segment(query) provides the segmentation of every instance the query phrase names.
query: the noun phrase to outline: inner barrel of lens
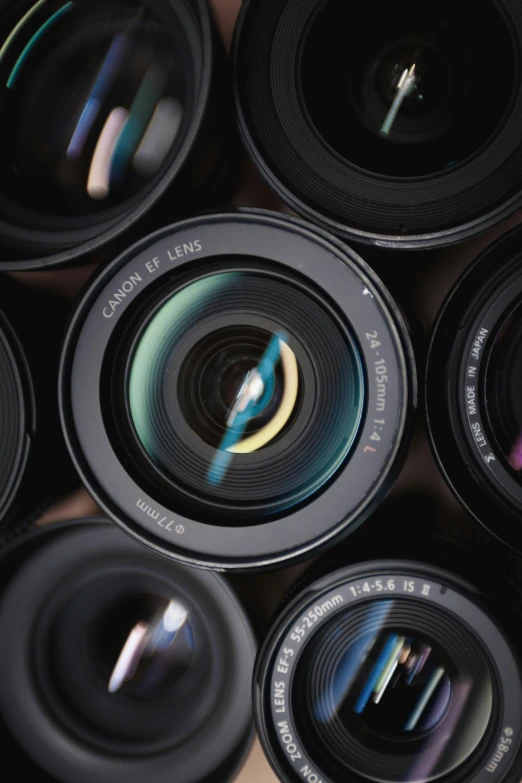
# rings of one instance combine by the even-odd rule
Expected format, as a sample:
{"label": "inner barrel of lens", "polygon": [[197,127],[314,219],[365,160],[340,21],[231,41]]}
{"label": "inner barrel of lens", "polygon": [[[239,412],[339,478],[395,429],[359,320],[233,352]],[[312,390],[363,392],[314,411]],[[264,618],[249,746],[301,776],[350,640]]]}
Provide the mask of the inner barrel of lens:
{"label": "inner barrel of lens", "polygon": [[293,684],[293,708],[301,738],[322,768],[334,775],[353,773],[367,780],[420,782],[449,775],[464,766],[490,736],[497,706],[491,662],[479,639],[455,617],[435,607],[426,608],[420,600],[368,600],[340,613],[321,628],[306,647],[297,667]]}
{"label": "inner barrel of lens", "polygon": [[359,350],[346,325],[329,306],[312,292],[267,272],[239,271],[214,272],[179,288],[155,305],[134,339],[127,372],[127,437],[134,438],[137,458],[148,462],[151,479],[168,485],[190,509],[190,513],[210,517],[226,508],[235,519],[241,518],[245,523],[298,504],[315,494],[343,466],[356,437],[363,412],[364,382]]}
{"label": "inner barrel of lens", "polygon": [[[373,7],[362,4],[351,6],[339,0],[329,0],[312,22],[302,51],[301,74],[303,98],[311,119],[323,139],[348,162],[374,173],[394,177],[415,177],[444,171],[471,156],[485,143],[500,123],[509,105],[514,85],[515,69],[509,32],[493,2],[481,3],[480,23],[494,44],[495,56],[485,59],[480,38],[470,34],[467,4],[403,2],[399,8],[384,4],[377,15]],[[484,91],[487,82],[496,86],[489,93],[486,112]]]}
{"label": "inner barrel of lens", "polygon": [[0,109],[3,119],[3,142],[0,157],[0,213],[18,222],[42,227],[83,226],[117,215],[157,180],[182,140],[193,89],[190,51],[182,25],[166,4],[161,17],[154,3],[142,3],[137,0],[93,0],[85,3],[62,0],[25,1],[5,4],[0,12]]}

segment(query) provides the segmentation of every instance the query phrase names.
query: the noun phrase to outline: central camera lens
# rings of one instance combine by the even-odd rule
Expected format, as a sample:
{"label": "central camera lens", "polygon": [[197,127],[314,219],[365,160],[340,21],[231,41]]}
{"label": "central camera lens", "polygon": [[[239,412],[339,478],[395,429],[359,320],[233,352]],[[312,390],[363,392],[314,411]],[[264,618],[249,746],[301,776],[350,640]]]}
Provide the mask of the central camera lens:
{"label": "central camera lens", "polygon": [[478,599],[476,590],[445,572],[427,565],[408,562],[376,561],[324,572],[316,581],[309,581],[283,609],[258,656],[255,677],[255,714],[260,738],[274,769],[283,783],[293,783],[305,777],[331,783],[346,780],[394,783],[444,781],[449,783],[510,780],[510,769],[517,769],[522,723],[520,669],[508,637]]}
{"label": "central camera lens", "polygon": [[75,461],[92,490],[114,518],[140,540],[170,556],[216,567],[265,565],[300,555],[361,521],[389,487],[402,456],[415,397],[414,367],[403,325],[387,293],[362,262],[340,242],[300,222],[262,211],[201,216],[168,228],[140,243],[106,270],[80,306],[63,355],[61,382],[63,422]]}
{"label": "central camera lens", "polygon": [[[271,185],[294,210],[339,235],[372,244],[410,248],[448,244],[476,233],[514,212],[521,202],[520,173],[522,165],[522,85],[519,66],[522,49],[522,22],[516,0],[483,0],[452,3],[447,0],[374,5],[346,3],[341,0],[247,0],[242,7],[235,40],[236,97],[241,133],[252,156]],[[488,41],[489,57],[484,57],[484,40]],[[476,23],[472,30],[468,21],[472,15]]]}
{"label": "central camera lens", "polygon": [[13,28],[0,53],[4,118],[9,115],[0,163],[2,195],[23,209],[61,217],[80,217],[119,207],[137,194],[160,169],[182,131],[186,91],[184,60],[188,55],[186,44],[179,32],[172,36],[161,19],[153,10],[137,2],[117,2],[64,3],[52,1],[28,6],[27,13],[13,19]]}

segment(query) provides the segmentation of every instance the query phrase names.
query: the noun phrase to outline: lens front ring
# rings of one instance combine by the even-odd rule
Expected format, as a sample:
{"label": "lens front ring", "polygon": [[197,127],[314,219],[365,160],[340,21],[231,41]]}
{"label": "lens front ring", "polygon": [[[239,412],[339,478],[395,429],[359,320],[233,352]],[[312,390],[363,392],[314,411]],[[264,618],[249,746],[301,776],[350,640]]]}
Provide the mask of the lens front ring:
{"label": "lens front ring", "polygon": [[[218,567],[241,567],[241,563],[265,565],[303,554],[313,546],[321,545],[356,521],[361,522],[389,479],[389,473],[402,449],[415,396],[410,349],[400,329],[401,319],[384,300],[361,262],[328,235],[311,233],[302,221],[285,219],[261,212],[247,211],[233,215],[218,215],[186,221],[149,238],[108,267],[104,276],[95,284],[74,317],[65,346],[61,368],[62,419],[71,451],[82,475],[108,512],[143,542],[181,560]],[[322,290],[344,311],[358,340],[367,379],[367,414],[349,463],[349,469],[298,513],[238,531],[207,525],[177,514],[135,484],[118,461],[104,427],[99,402],[100,377],[106,346],[120,318],[147,287],[175,268],[183,271],[190,262],[216,258],[219,253],[249,259],[254,248],[268,259],[294,271],[317,287],[317,269]],[[347,516],[347,496],[351,506]]]}
{"label": "lens front ring", "polygon": [[[407,563],[392,563],[383,561],[343,569],[316,581],[286,607],[259,653],[254,682],[254,699],[256,723],[261,740],[273,768],[285,783],[292,783],[303,778],[331,783],[338,779],[330,777],[314,762],[315,749],[303,745],[298,725],[303,719],[292,711],[292,690],[300,659],[308,643],[321,628],[345,610],[371,603],[371,598],[388,601],[399,598],[405,603],[410,599],[452,614],[472,631],[479,646],[484,643],[501,695],[499,700],[502,705],[486,748],[482,747],[474,757],[475,765],[465,780],[482,781],[504,778],[519,754],[522,731],[522,712],[518,695],[521,685],[518,665],[508,644],[491,619],[475,601],[472,588],[438,569]],[[498,753],[497,747],[506,736],[510,740],[507,753]],[[368,780],[354,773],[353,780]]]}

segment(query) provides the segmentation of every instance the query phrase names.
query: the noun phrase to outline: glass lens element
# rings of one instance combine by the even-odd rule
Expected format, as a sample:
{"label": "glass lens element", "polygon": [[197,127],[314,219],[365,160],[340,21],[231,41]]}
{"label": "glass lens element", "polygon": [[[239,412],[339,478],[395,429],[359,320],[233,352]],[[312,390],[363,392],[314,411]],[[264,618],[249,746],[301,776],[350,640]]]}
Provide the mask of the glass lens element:
{"label": "glass lens element", "polygon": [[302,501],[318,490],[339,469],[349,452],[360,424],[363,400],[362,370],[358,353],[349,336],[312,296],[289,284],[255,273],[229,272],[212,275],[189,284],[173,295],[158,309],[141,334],[132,356],[128,377],[128,404],[133,428],[142,450],[167,479],[217,503],[230,502],[239,513],[243,503],[252,515],[257,504],[266,514]]}
{"label": "glass lens element", "polygon": [[[398,5],[381,4],[376,12],[374,5],[345,3],[341,0],[329,0],[311,23],[303,51],[300,74],[304,101],[309,117],[323,139],[350,164],[385,176],[414,177],[444,171],[476,153],[500,125],[510,104],[516,71],[510,34],[495,2],[483,0],[478,4],[441,2],[423,3],[406,0]],[[471,12],[484,31],[480,39],[468,24]],[[484,59],[481,41],[485,38],[492,42],[492,56]],[[486,83],[493,86],[485,95],[484,87]]]}
{"label": "glass lens element", "polygon": [[511,473],[522,483],[522,304],[518,301],[512,309],[502,320],[491,349],[487,366],[485,384],[485,405],[490,427],[499,449],[500,455]]}
{"label": "glass lens element", "polygon": [[294,684],[294,713],[299,721],[304,743],[309,748],[317,748],[317,762],[341,774],[355,773],[369,780],[419,783],[448,774],[465,763],[489,732],[494,708],[494,688],[487,658],[478,639],[453,617],[432,606],[426,613],[426,606],[414,600],[370,600],[333,618],[312,639],[299,663]]}
{"label": "glass lens element", "polygon": [[181,128],[187,91],[183,58],[187,56],[180,31],[169,32],[166,23],[147,6],[134,0],[93,0],[89,2],[67,2],[63,0],[39,0],[39,2],[13,3],[0,13],[0,101],[4,132],[0,164],[1,194],[21,208],[59,217],[83,217],[118,207],[136,195],[159,171],[175,144]]}

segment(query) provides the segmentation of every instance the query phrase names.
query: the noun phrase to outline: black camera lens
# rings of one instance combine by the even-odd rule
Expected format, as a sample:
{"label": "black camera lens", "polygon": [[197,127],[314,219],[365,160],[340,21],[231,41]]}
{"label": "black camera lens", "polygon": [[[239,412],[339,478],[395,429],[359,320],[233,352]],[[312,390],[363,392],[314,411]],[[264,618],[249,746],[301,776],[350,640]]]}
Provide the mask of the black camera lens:
{"label": "black camera lens", "polygon": [[0,716],[6,737],[1,745],[8,758],[23,749],[34,764],[62,783],[73,781],[115,781],[171,780],[173,768],[182,783],[211,783],[232,780],[252,740],[252,710],[249,696],[255,651],[254,637],[243,610],[222,577],[177,566],[137,545],[111,525],[101,522],[81,522],[42,529],[22,537],[2,554],[3,591],[0,600],[0,626],[3,642],[0,658]]}
{"label": "black camera lens", "polygon": [[434,449],[449,483],[468,510],[494,533],[518,549],[522,549],[522,410],[518,388],[522,372],[522,256],[520,250],[521,231],[516,229],[485,251],[458,283],[441,311],[432,339],[427,376],[427,406],[429,426]]}
{"label": "black camera lens", "polygon": [[[0,531],[15,522],[20,525],[37,510],[76,484],[73,468],[68,457],[60,427],[56,397],[56,383],[59,347],[67,314],[65,308],[51,297],[25,290],[6,277],[0,278]],[[50,452],[53,456],[52,464],[49,460]]]}
{"label": "black camera lens", "polygon": [[[410,248],[447,244],[479,232],[508,215],[521,204],[522,136],[519,129],[522,106],[519,60],[522,49],[522,17],[515,1],[484,0],[477,3],[428,2],[421,4],[408,0],[397,6],[350,5],[340,0],[251,0],[243,5],[235,40],[236,96],[241,131],[250,152],[266,178],[292,208],[338,234],[372,244]],[[484,57],[483,43],[487,38],[489,57]]]}
{"label": "black camera lens", "polygon": [[475,589],[444,571],[412,562],[380,561],[340,569],[312,583],[290,603],[272,629],[259,656],[255,678],[255,712],[261,739],[273,767],[284,783],[303,779],[328,783],[344,780],[397,782],[508,780],[519,756],[522,725],[521,683],[518,659],[499,624],[480,603]]}
{"label": "black camera lens", "polygon": [[[94,0],[75,2],[21,0],[3,4],[0,13],[0,110],[6,121],[0,164],[0,240],[15,251],[4,250],[2,263],[10,266],[33,266],[63,263],[89,251],[116,237],[150,209],[173,183],[176,189],[169,192],[169,209],[187,209],[187,197],[202,200],[208,164],[217,169],[224,127],[220,115],[227,107],[221,50],[205,0],[174,2],[167,0]],[[208,149],[199,148],[204,134]]]}
{"label": "black camera lens", "polygon": [[109,514],[143,542],[175,558],[218,567],[267,565],[302,555],[362,521],[390,486],[403,454],[415,399],[415,375],[410,346],[401,318],[378,280],[354,253],[328,235],[314,232],[304,223],[267,213],[250,211],[193,218],[149,237],[108,267],[87,292],[73,319],[64,348],[60,388],[63,422],[70,449],[84,480]]}

